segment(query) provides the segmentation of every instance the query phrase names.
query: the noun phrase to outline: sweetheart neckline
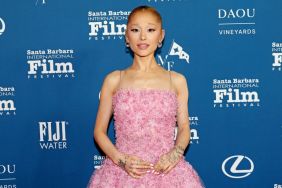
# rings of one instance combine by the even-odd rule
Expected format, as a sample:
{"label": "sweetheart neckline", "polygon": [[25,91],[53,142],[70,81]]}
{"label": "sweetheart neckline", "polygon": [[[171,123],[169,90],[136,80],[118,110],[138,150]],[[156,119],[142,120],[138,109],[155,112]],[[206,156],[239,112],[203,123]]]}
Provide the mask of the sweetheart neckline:
{"label": "sweetheart neckline", "polygon": [[177,99],[177,95],[175,91],[169,89],[153,88],[118,88],[112,96],[113,97],[115,97],[119,92],[126,91],[140,92],[144,91],[143,92],[145,91],[146,92],[165,92],[173,94]]}

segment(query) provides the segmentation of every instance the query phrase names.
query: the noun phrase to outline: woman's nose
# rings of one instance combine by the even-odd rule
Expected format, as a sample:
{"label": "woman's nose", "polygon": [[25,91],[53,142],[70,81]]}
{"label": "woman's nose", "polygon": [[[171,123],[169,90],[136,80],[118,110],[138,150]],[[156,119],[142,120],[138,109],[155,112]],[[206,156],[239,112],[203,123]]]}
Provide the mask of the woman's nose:
{"label": "woman's nose", "polygon": [[146,40],[146,35],[144,31],[141,31],[140,36],[141,41],[142,40]]}

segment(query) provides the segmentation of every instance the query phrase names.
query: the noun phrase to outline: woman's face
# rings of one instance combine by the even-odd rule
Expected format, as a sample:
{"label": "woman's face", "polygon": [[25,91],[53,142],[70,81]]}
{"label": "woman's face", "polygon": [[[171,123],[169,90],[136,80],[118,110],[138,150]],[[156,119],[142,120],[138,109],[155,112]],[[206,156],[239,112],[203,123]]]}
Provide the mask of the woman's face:
{"label": "woman's face", "polygon": [[154,55],[154,53],[158,45],[158,43],[162,42],[162,41],[164,37],[164,30],[162,30],[161,23],[156,16],[152,13],[148,11],[140,11],[138,12],[137,12],[132,16],[130,21],[127,26],[126,35],[126,42],[129,43],[131,49],[134,53],[136,55],[142,57],[146,57],[152,55]]}

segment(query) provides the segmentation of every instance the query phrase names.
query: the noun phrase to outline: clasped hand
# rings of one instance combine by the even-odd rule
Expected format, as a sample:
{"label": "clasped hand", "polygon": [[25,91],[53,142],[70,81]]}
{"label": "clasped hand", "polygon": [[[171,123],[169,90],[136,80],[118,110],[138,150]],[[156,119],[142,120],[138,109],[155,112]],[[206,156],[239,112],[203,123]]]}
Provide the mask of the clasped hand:
{"label": "clasped hand", "polygon": [[160,174],[164,175],[168,173],[171,169],[173,169],[183,156],[183,154],[178,152],[176,148],[173,148],[168,152],[160,156],[159,160],[154,164],[152,164],[136,156],[124,154],[124,159],[119,161],[118,165],[124,169],[129,175],[135,178],[140,178],[147,173]]}

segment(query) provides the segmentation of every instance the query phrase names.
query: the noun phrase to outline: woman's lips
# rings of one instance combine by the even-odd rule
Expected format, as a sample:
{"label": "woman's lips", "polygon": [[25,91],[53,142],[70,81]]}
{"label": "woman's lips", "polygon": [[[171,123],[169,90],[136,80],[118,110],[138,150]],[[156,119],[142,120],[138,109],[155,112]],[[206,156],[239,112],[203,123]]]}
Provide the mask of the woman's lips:
{"label": "woman's lips", "polygon": [[144,50],[148,48],[149,46],[149,44],[143,43],[139,43],[141,44],[137,44],[137,47],[142,50]]}

